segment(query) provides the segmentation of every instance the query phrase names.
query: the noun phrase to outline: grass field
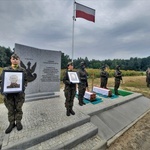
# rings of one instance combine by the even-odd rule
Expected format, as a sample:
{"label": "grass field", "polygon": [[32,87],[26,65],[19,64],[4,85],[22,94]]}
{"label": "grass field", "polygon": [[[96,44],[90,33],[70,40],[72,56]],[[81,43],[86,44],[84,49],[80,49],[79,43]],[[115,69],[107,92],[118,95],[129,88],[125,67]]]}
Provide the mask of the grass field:
{"label": "grass field", "polygon": [[[146,77],[144,76],[126,76],[124,77],[123,78],[123,82],[121,84],[119,89],[121,89],[134,92],[141,93],[146,97],[150,98],[150,87],[149,89],[146,85]],[[92,87],[95,86],[100,86],[100,79],[99,78],[93,79],[93,82],[92,79],[88,79],[89,86],[89,90],[92,90]],[[114,78],[109,78],[108,81],[108,87],[112,87],[113,89],[114,85]],[[63,85],[61,81],[61,87],[62,89],[64,85]]]}
{"label": "grass field", "polygon": [[[141,93],[146,97],[150,98],[150,87],[149,89],[146,85],[146,77],[144,76],[128,76],[130,77],[125,76],[124,78],[123,76],[123,82],[121,84],[119,89],[121,89],[134,92]],[[99,86],[100,84],[100,79],[96,78],[97,79],[88,79],[89,86],[89,90],[91,90],[93,86]],[[108,81],[108,87],[114,87],[114,78],[109,78]],[[60,87],[61,88],[65,87],[64,86],[64,85],[61,80]],[[3,102],[2,95],[0,95],[0,103],[2,103]]]}

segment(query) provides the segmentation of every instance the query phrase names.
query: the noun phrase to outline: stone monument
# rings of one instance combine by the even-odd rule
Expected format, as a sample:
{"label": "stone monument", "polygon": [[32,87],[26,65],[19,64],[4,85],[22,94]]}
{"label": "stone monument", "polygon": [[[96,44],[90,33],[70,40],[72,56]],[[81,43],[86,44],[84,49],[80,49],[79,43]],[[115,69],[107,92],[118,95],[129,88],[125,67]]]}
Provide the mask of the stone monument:
{"label": "stone monument", "polygon": [[40,49],[27,46],[19,44],[15,44],[15,53],[19,55],[21,60],[21,61],[20,65],[24,68],[26,69],[28,76],[28,85],[25,91],[26,95],[26,100],[43,99],[55,96],[57,95],[58,96],[56,93],[60,91],[60,79],[61,59],[61,51],[57,51]]}

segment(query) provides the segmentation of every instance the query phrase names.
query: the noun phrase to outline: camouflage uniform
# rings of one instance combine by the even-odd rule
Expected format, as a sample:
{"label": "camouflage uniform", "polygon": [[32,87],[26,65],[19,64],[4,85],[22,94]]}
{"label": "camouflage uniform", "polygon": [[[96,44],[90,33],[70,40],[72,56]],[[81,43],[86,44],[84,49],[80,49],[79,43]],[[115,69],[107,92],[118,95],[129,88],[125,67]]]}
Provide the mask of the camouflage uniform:
{"label": "camouflage uniform", "polygon": [[103,70],[106,68],[104,67],[102,67],[102,71],[100,73],[100,78],[101,82],[100,87],[103,88],[107,88],[107,84],[108,78],[109,75],[107,71]]}
{"label": "camouflage uniform", "polygon": [[83,106],[81,105],[85,104],[83,101],[84,96],[87,86],[88,88],[88,83],[87,78],[88,74],[84,68],[83,68],[81,63],[81,68],[79,69],[77,73],[78,73],[78,75],[80,82],[78,85],[78,95],[79,105]]}
{"label": "camouflage uniform", "polygon": [[147,87],[150,87],[150,69],[149,67],[146,71],[146,77]]}
{"label": "camouflage uniform", "polygon": [[119,66],[117,66],[114,74],[115,80],[115,84],[114,89],[115,95],[119,95],[118,91],[119,85],[120,87],[120,82],[122,79],[122,73],[119,68],[121,67]]}
{"label": "camouflage uniform", "polygon": [[65,74],[64,72],[63,83],[65,84],[64,93],[66,100],[65,101],[65,105],[66,109],[72,109],[75,95],[76,93],[76,84],[70,82],[69,79],[68,74],[69,70],[66,70]]}
{"label": "camouflage uniform", "polygon": [[[20,93],[14,93],[4,94],[4,103],[6,107],[8,110],[8,119],[11,124],[15,123],[16,120],[16,123],[20,122],[22,118],[23,113],[22,111],[22,107],[25,100],[25,95],[24,91]],[[25,91],[25,86],[27,86],[27,76],[26,72],[22,67],[18,66],[15,70],[16,71],[23,71],[24,75],[24,89]],[[14,70],[11,66],[9,67],[4,68],[4,70]]]}

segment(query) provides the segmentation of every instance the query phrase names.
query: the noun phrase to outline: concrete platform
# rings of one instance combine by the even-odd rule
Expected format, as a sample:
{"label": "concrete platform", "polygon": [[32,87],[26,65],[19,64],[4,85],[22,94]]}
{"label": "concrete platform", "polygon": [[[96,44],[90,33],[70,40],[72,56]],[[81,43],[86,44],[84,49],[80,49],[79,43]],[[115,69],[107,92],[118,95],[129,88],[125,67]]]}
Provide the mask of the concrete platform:
{"label": "concrete platform", "polygon": [[26,101],[23,106],[23,111],[24,113],[22,122],[23,124],[23,130],[17,131],[15,127],[10,134],[5,134],[4,132],[8,125],[7,116],[7,110],[3,104],[0,105],[0,110],[2,110],[0,114],[0,144],[2,145],[1,149],[17,149],[21,150],[26,149],[51,149],[70,149],[74,150],[87,149],[106,149],[108,143],[112,142],[114,137],[120,133],[125,132],[127,128],[137,121],[141,116],[150,110],[150,99],[146,98],[138,93],[133,93],[127,96],[119,96],[113,100],[109,97],[101,97],[103,102],[93,105],[91,102],[83,106],[78,106],[78,101],[75,97],[74,106],[74,110],[76,114],[70,116],[66,116],[66,110],[64,106],[65,98],[62,90],[61,90],[58,97],[34,101]]}

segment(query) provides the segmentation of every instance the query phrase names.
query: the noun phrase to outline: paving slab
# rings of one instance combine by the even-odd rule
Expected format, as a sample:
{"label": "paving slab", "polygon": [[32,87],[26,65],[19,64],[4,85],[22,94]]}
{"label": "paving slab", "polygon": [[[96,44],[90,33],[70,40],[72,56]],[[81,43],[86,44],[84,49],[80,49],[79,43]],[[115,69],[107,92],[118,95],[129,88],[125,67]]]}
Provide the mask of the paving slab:
{"label": "paving slab", "polygon": [[70,149],[78,144],[83,142],[84,141],[88,138],[93,137],[95,135],[96,135],[98,129],[97,128],[94,124],[90,123],[86,123],[82,125],[75,128],[71,130],[61,134],[58,136],[45,141],[34,146],[27,149],[28,150],[32,150],[36,149],[34,150],[45,149],[53,149],[51,150],[58,149]]}
{"label": "paving slab", "polygon": [[[77,98],[75,98],[74,103],[74,110],[77,115],[66,116],[65,101],[63,90],[61,90],[58,97],[48,99],[44,99],[36,101],[29,101],[24,103],[23,108],[23,112],[24,112],[22,121],[23,125],[23,130],[17,132],[16,128],[9,134],[3,134],[8,125],[7,116],[7,110],[3,104],[0,105],[0,111],[1,109],[0,118],[0,142],[3,142],[2,149],[10,149],[19,145],[18,150],[22,144],[23,148],[35,147],[43,142],[56,137],[77,127],[85,124],[90,122],[94,124],[98,129],[96,139],[100,139],[101,141],[105,141],[114,136],[118,132],[119,132],[126,126],[135,120],[141,115],[145,112],[150,109],[150,99],[146,98],[139,93],[134,93],[130,95],[126,96],[119,96],[114,99],[102,97],[102,102],[95,105],[89,103],[83,106],[79,106]],[[90,144],[90,139],[92,142],[92,137],[85,141],[79,144],[78,147],[84,147],[87,140]],[[95,145],[95,149],[101,148],[101,144]],[[62,145],[65,147],[65,143],[59,143],[58,147]],[[41,145],[37,148],[41,149]],[[51,143],[53,143],[57,140],[55,140]]]}

